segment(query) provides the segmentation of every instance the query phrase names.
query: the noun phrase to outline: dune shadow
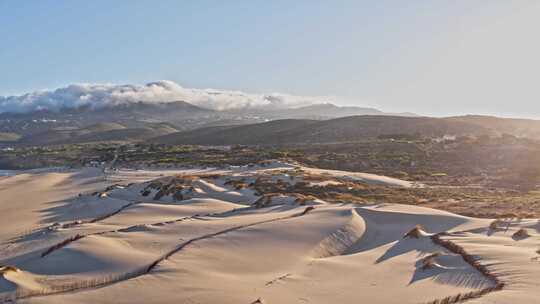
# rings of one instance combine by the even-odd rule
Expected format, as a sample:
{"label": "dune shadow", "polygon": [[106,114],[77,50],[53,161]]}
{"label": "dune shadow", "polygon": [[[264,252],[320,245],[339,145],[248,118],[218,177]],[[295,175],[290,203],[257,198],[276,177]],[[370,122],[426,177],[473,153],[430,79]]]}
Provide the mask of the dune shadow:
{"label": "dune shadow", "polygon": [[47,236],[48,232],[49,232],[48,228],[41,228],[36,230],[35,230],[28,233],[10,238],[3,242],[2,245],[6,244],[15,243],[20,243],[33,241],[42,239]]}
{"label": "dune shadow", "polygon": [[408,285],[411,285],[421,280],[430,279],[438,283],[460,287],[480,289],[495,285],[492,281],[475,270],[476,269],[463,267],[464,268],[449,268],[437,267],[425,270],[419,265],[414,272]]}
{"label": "dune shadow", "polygon": [[534,230],[538,233],[540,233],[540,219],[538,219],[536,224],[533,225],[528,228],[534,229],[536,229]]}
{"label": "dune shadow", "polygon": [[[38,255],[43,251],[32,252],[27,254],[28,258],[18,257],[11,262],[21,269],[39,275],[70,275],[86,273],[93,273],[100,272],[105,273],[118,272],[123,265],[117,260],[109,260],[105,257],[97,256],[90,252],[84,251],[78,248],[69,247],[65,247],[42,258]],[[141,265],[134,265],[135,268],[143,266],[146,262],[141,261]]]}
{"label": "dune shadow", "polygon": [[67,170],[62,173],[69,173],[70,175],[69,177],[58,182],[54,184],[54,187],[58,187],[72,185],[76,184],[78,186],[93,184],[97,183],[106,182],[105,177],[100,169],[94,168],[86,168],[79,170]]}
{"label": "dune shadow", "polygon": [[16,290],[17,286],[16,284],[6,279],[1,275],[0,276],[0,300],[2,300],[2,298],[1,294],[5,292],[11,292]]}
{"label": "dune shadow", "polygon": [[429,239],[415,239],[408,238],[404,239],[400,239],[383,253],[380,257],[376,259],[375,264],[378,264],[394,257],[402,255],[412,251],[418,251],[420,256],[433,251],[433,245]]}
{"label": "dune shadow", "polygon": [[126,200],[113,198],[101,198],[93,196],[74,196],[67,199],[46,203],[55,205],[35,212],[43,214],[40,221],[41,224],[51,224],[61,222],[90,219],[102,216],[115,211],[128,203]]}
{"label": "dune shadow", "polygon": [[74,203],[76,203],[77,197],[72,197],[64,200],[48,202],[47,204],[54,206],[43,209],[36,211],[42,214],[40,221],[41,224],[49,224],[66,221],[72,221],[78,219],[77,216],[78,214],[75,212],[70,212],[73,208]]}
{"label": "dune shadow", "polygon": [[491,236],[497,232],[506,231],[506,229],[502,228],[498,228],[494,229],[487,227],[482,227],[480,228],[471,229],[466,231],[464,232],[466,232],[474,234],[484,234],[487,236]]}
{"label": "dune shadow", "polygon": [[376,263],[379,263],[395,256],[403,254],[413,250],[424,251],[433,246],[430,240],[424,241],[418,241],[422,239],[403,239],[403,235],[409,230],[420,224],[425,227],[427,231],[436,233],[446,231],[467,221],[461,218],[442,215],[412,214],[406,214],[398,212],[373,210],[362,208],[356,208],[357,213],[365,221],[365,231],[362,237],[345,251],[345,255],[355,254],[370,250],[395,242],[382,256],[377,259]]}

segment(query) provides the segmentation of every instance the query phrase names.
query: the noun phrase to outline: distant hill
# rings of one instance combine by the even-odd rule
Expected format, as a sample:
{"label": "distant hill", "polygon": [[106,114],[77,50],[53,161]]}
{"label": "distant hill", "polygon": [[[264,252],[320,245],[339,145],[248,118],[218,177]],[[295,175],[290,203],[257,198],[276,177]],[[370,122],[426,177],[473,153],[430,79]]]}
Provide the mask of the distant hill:
{"label": "distant hill", "polygon": [[0,113],[0,144],[7,145],[45,145],[95,141],[138,141],[174,132],[192,130],[200,128],[228,125],[243,125],[263,122],[272,120],[294,118],[314,119],[319,120],[360,114],[367,115],[386,115],[377,109],[357,107],[342,107],[330,104],[319,104],[298,108],[270,107],[255,107],[226,111],[217,111],[200,107],[181,101],[170,102],[155,103],[136,102],[126,103],[97,108],[86,106],[75,108],[65,108],[55,111],[45,109],[24,113]]}
{"label": "distant hill", "polygon": [[0,137],[0,142],[6,145],[44,145],[106,141],[138,141],[182,130],[187,130],[204,126],[207,121],[221,120],[221,114],[215,111],[198,107],[182,101],[162,103],[130,103],[115,105],[99,108],[92,108],[87,106],[76,108],[67,108],[56,111],[43,110],[24,113],[0,113],[0,134],[6,134]]}
{"label": "distant hill", "polygon": [[174,133],[152,139],[153,142],[169,144],[191,144],[214,145],[249,144],[322,143],[356,141],[381,135],[404,134],[414,135],[418,134],[431,137],[440,137],[445,135],[484,134],[494,134],[491,130],[475,124],[461,121],[457,121],[439,118],[417,117],[380,116],[354,116],[321,121],[313,120],[279,120],[263,123],[238,126],[215,127],[183,132]]}
{"label": "distant hill", "polygon": [[323,120],[335,118],[359,115],[377,115],[406,116],[416,116],[415,114],[409,113],[386,113],[376,109],[372,108],[352,106],[339,106],[329,103],[324,103],[320,104],[316,104],[297,108],[275,109],[245,109],[229,111],[231,113],[255,115],[269,119],[310,119]]}
{"label": "distant hill", "polygon": [[454,121],[466,123],[470,123],[492,130],[500,135],[504,134],[508,134],[519,137],[524,137],[536,139],[540,139],[540,120],[539,120],[508,118],[503,118],[491,116],[472,115],[451,117],[445,119],[450,121]]}
{"label": "distant hill", "polygon": [[540,139],[540,121],[523,119],[511,119],[486,116],[464,116],[444,118],[420,117],[410,113],[404,113],[392,115],[372,108],[360,107],[344,107],[331,104],[317,104],[298,108],[256,107],[223,111],[206,109],[181,101],[153,103],[138,102],[121,104],[98,108],[86,106],[75,108],[67,108],[56,111],[42,110],[25,113],[0,113],[0,146],[25,145],[44,145],[108,141],[140,141],[152,139],[156,142],[195,144],[251,144],[304,143],[354,141],[369,137],[393,134],[420,134],[426,136],[442,136],[446,134],[479,134],[500,135],[505,134],[536,139]]}
{"label": "distant hill", "polygon": [[270,122],[237,126],[218,126],[198,129],[190,131],[173,133],[150,140],[153,142],[169,144],[192,144],[215,145],[244,144],[252,144],[267,143],[268,139],[272,141],[271,143],[276,143],[276,140],[272,138],[281,134],[285,134],[292,130],[303,128],[309,125],[318,122],[313,120],[276,120]]}
{"label": "distant hill", "polygon": [[64,144],[81,143],[111,141],[138,141],[156,137],[171,133],[178,132],[178,130],[171,126],[166,124],[147,124],[143,127],[137,128],[128,128],[117,123],[101,123],[83,128],[78,129],[74,128],[67,128],[51,129],[40,132],[33,133],[23,137],[19,140],[18,144],[23,145],[45,145]]}
{"label": "distant hill", "polygon": [[81,129],[92,125],[117,123],[126,128],[145,128],[147,123],[159,123],[164,122],[179,126],[175,129],[186,130],[201,126],[205,120],[215,120],[220,118],[220,114],[215,111],[198,107],[182,101],[162,103],[130,103],[115,105],[99,108],[93,108],[86,106],[75,108],[67,108],[56,111],[42,110],[25,113],[0,113],[0,132],[17,134],[24,136],[42,132],[46,130],[73,129]]}

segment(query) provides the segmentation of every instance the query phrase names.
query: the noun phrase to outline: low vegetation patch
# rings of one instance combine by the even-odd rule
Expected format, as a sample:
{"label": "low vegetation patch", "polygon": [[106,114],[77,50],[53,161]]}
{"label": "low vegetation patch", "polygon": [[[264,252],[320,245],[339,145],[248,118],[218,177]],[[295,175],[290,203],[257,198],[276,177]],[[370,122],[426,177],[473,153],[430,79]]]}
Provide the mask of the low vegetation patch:
{"label": "low vegetation patch", "polygon": [[417,224],[419,225],[417,225],[406,233],[403,237],[404,238],[420,238],[425,232],[425,228],[421,225]]}
{"label": "low vegetation patch", "polygon": [[10,272],[16,272],[20,271],[17,267],[9,265],[5,265],[7,266],[0,266],[0,274],[6,274]]}
{"label": "low vegetation patch", "polygon": [[523,239],[529,237],[530,235],[526,229],[521,228],[521,229],[518,230],[511,236],[515,239]]}

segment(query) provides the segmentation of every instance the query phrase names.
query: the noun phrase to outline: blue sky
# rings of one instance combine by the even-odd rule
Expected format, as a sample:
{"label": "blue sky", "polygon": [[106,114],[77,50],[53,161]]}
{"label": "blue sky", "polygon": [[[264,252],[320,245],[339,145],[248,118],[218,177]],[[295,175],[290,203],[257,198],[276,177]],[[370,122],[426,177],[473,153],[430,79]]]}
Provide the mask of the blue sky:
{"label": "blue sky", "polygon": [[185,87],[227,89],[258,93],[278,92],[301,95],[336,96],[340,103],[374,107],[393,112],[407,111],[431,115],[449,115],[473,113],[540,118],[539,92],[536,77],[540,69],[538,31],[540,27],[540,3],[536,1],[275,1],[68,1],[55,0],[28,1],[0,0],[0,96],[18,95],[36,90],[53,89],[73,83],[99,83],[140,84],[165,79],[174,81]]}

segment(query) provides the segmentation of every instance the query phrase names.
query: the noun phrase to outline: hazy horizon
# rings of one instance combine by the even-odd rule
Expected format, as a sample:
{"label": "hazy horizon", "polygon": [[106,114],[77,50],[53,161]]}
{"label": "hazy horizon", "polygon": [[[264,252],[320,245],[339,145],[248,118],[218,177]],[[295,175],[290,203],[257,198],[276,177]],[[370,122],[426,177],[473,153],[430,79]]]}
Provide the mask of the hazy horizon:
{"label": "hazy horizon", "polygon": [[79,3],[64,1],[42,1],[38,3],[0,2],[0,36],[5,47],[0,48],[0,99],[45,90],[54,90],[78,83],[128,85],[140,86],[163,79],[171,80],[184,88],[211,88],[228,92],[245,92],[249,95],[277,95],[303,101],[321,98],[336,104],[371,107],[387,112],[409,112],[429,116],[447,116],[473,114],[540,119],[540,93],[536,88],[534,72],[540,67],[540,43],[534,39],[539,23],[540,3],[531,1],[449,1],[436,3],[419,1],[403,3],[387,1],[346,1],[337,6],[324,2],[313,1],[257,3],[243,2],[227,3],[162,1],[158,3],[130,1]]}

